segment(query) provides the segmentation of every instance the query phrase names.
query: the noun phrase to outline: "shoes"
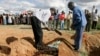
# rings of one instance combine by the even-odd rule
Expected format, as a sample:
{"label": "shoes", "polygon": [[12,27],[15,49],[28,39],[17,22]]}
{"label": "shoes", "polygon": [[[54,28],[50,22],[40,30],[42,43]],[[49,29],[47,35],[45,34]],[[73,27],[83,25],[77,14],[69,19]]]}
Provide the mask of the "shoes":
{"label": "shoes", "polygon": [[78,51],[78,49],[76,48],[73,49],[76,51]]}
{"label": "shoes", "polygon": [[77,46],[73,45],[71,45],[75,48]]}
{"label": "shoes", "polygon": [[75,51],[78,51],[78,48],[77,50],[76,45],[71,45],[73,46]]}

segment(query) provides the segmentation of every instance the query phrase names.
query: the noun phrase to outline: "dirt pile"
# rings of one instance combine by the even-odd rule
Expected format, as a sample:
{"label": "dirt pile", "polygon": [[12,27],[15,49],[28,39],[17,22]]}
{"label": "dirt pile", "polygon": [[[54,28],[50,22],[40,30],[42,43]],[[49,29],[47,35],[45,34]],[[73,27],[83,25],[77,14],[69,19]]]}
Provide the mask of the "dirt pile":
{"label": "dirt pile", "polygon": [[[0,46],[1,49],[0,49],[2,53],[4,53],[4,54],[0,54],[0,56],[33,56],[35,52],[37,51],[35,48],[33,48],[33,45],[30,42],[27,41],[27,39],[18,39],[14,37],[10,37],[5,40],[7,41],[8,44],[8,46]],[[8,46],[9,46],[9,47]],[[5,54],[5,55],[4,55]]]}
{"label": "dirt pile", "polygon": [[[98,37],[96,36],[98,35],[93,35],[86,33],[84,33],[83,39],[84,37],[83,41],[83,45],[80,51],[81,52],[78,52],[74,51],[72,46],[73,42],[73,41],[70,37],[73,35],[68,35],[65,37],[66,36],[61,36],[61,38],[56,38],[54,39],[58,39],[62,41],[59,46],[59,51],[58,55],[61,56],[66,56],[64,55],[71,56],[83,56],[81,55],[88,56],[99,56],[100,55],[99,51],[100,53],[100,38]],[[33,40],[32,39],[27,37],[28,38],[22,38],[14,41],[9,44],[10,49],[11,47],[11,52],[9,56],[50,56],[47,54],[38,53],[36,49],[34,48],[33,44]],[[46,40],[48,39],[43,39]]]}
{"label": "dirt pile", "polygon": [[[3,32],[1,33],[0,34],[0,56],[54,56],[52,55],[44,54],[39,52],[39,51],[35,49],[33,45],[34,44],[34,40],[33,42],[34,39],[33,36],[34,38],[33,34],[32,29],[22,29],[16,28],[12,26],[12,28],[10,27],[9,26],[7,27],[6,26],[4,27],[1,26],[0,28],[0,32]],[[58,48],[59,50],[58,55],[61,56],[100,56],[100,33],[94,33],[96,34],[88,33],[84,33],[83,40],[83,44],[81,49],[80,52],[77,52],[73,50],[73,46],[72,45],[74,44],[74,40],[70,37],[72,37],[74,32],[71,33],[66,31],[62,31],[61,30],[62,36],[59,35],[53,31],[45,31],[44,29],[43,33],[44,31],[43,40],[45,44],[48,44],[50,41],[51,43],[54,39],[54,41],[59,40],[62,42],[59,44],[59,48]],[[11,36],[15,36],[16,37],[11,37]],[[8,27],[10,28],[8,30]],[[18,27],[17,25],[16,27]],[[41,55],[38,55],[39,54]]]}
{"label": "dirt pile", "polygon": [[84,39],[85,47],[88,53],[88,56],[100,56],[100,34],[96,33],[98,34],[94,34],[90,35],[92,34],[86,34],[85,32],[84,37]]}

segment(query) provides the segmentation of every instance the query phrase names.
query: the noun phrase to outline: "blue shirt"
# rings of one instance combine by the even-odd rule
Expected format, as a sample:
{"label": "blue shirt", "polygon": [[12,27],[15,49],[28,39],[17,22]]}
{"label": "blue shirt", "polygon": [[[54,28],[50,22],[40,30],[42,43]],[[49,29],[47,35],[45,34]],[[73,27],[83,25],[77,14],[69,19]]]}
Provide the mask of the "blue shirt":
{"label": "blue shirt", "polygon": [[82,11],[83,10],[78,7],[74,7],[73,12],[73,20],[72,18],[73,22],[72,23],[74,28],[77,29],[78,29],[83,26],[86,26],[87,23],[85,15],[86,14]]}

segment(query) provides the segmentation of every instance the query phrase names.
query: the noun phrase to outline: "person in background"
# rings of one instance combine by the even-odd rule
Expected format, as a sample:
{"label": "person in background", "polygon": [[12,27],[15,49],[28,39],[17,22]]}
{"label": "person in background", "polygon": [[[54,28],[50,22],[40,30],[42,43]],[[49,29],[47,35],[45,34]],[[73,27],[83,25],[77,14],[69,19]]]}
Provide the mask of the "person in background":
{"label": "person in background", "polygon": [[98,19],[97,13],[98,11],[95,6],[93,6],[92,13],[92,29],[96,29],[97,25]]}
{"label": "person in background", "polygon": [[54,30],[54,17],[56,13],[55,12],[55,8],[50,8],[51,12],[51,15],[49,19],[48,25],[51,30]]}
{"label": "person in background", "polygon": [[58,29],[59,19],[59,15],[58,10],[57,10],[54,15],[54,29]]}
{"label": "person in background", "polygon": [[4,16],[0,15],[0,23],[2,26],[3,22],[3,17]]}
{"label": "person in background", "polygon": [[8,18],[8,25],[12,25],[13,21],[12,22],[12,17],[9,13]]}
{"label": "person in background", "polygon": [[72,12],[70,10],[67,16],[67,20],[66,18],[67,22],[67,30],[71,30],[71,26],[72,18]]}
{"label": "person in background", "polygon": [[30,25],[31,24],[30,20],[30,16],[28,12],[27,17],[27,24]]}
{"label": "person in background", "polygon": [[55,16],[51,15],[48,22],[48,26],[52,31],[53,29],[53,23],[54,17]]}
{"label": "person in background", "polygon": [[19,18],[20,24],[24,23],[23,22],[23,14],[21,14]]}
{"label": "person in background", "polygon": [[28,23],[26,21],[27,15],[25,14],[23,14],[23,20],[22,18],[23,24],[24,24]]}
{"label": "person in background", "polygon": [[12,24],[15,25],[17,24],[17,22],[15,18],[15,15],[13,13],[12,18]]}
{"label": "person in background", "polygon": [[91,12],[90,14],[89,10],[85,10],[85,14],[87,22],[86,29],[87,32],[89,32],[91,28],[91,20],[92,22],[91,17]]}
{"label": "person in background", "polygon": [[82,44],[83,33],[86,25],[87,23],[86,19],[85,14],[82,10],[82,9],[77,6],[74,2],[69,2],[68,4],[68,8],[73,11],[72,25],[71,28],[75,30],[76,31],[75,35],[76,33],[74,44],[76,44],[72,46],[76,49],[73,50],[79,51],[80,48]]}
{"label": "person in background", "polygon": [[64,25],[65,13],[63,10],[59,16],[60,24],[60,30],[64,30]]}
{"label": "person in background", "polygon": [[3,14],[3,24],[6,25],[7,25],[7,15],[5,14]]}
{"label": "person in background", "polygon": [[19,15],[15,15],[15,19],[16,23],[14,24],[19,24],[20,23],[19,20]]}

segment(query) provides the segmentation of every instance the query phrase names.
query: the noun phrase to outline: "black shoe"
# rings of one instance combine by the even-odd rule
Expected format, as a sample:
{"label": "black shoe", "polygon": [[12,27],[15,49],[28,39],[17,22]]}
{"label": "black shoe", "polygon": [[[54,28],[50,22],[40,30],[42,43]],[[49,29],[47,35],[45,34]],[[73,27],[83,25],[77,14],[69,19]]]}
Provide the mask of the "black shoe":
{"label": "black shoe", "polygon": [[71,45],[73,46],[75,51],[78,51],[78,48],[77,50],[76,45]]}
{"label": "black shoe", "polygon": [[74,50],[78,51],[77,47],[76,49],[75,47]]}
{"label": "black shoe", "polygon": [[80,52],[79,49],[75,48],[74,49],[75,52]]}
{"label": "black shoe", "polygon": [[44,47],[44,43],[42,42],[40,43],[34,43],[34,47],[37,49],[42,47],[43,45]]}
{"label": "black shoe", "polygon": [[71,45],[75,48],[77,46],[75,45]]}

